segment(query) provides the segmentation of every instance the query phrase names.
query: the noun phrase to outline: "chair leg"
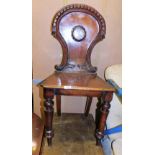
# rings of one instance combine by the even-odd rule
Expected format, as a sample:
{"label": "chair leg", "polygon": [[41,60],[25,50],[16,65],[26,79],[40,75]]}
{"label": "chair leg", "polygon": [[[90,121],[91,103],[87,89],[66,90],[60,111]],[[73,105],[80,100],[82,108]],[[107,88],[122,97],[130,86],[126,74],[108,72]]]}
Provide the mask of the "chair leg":
{"label": "chair leg", "polygon": [[101,99],[102,101],[101,97],[98,97],[98,101],[96,105],[97,106],[95,114],[95,119],[96,129],[98,129],[100,119],[101,113],[100,108],[102,104],[102,103]]}
{"label": "chair leg", "polygon": [[53,116],[54,110],[53,105],[54,107],[53,97],[55,96],[51,95],[53,96],[45,96],[44,107],[45,107],[44,111],[45,117],[45,131],[47,139],[48,145],[49,146],[53,145],[52,144],[52,139],[54,135],[54,131],[52,126],[53,122]]}
{"label": "chair leg", "polygon": [[109,111],[110,107],[110,103],[112,99],[113,93],[111,92],[106,92],[102,97],[102,99],[99,99],[97,106],[97,108],[96,112],[100,112],[99,115],[100,119],[99,117],[99,120],[96,120],[96,135],[95,133],[96,139],[96,145],[101,145],[101,140],[104,136],[104,131],[106,123],[106,121]]}
{"label": "chair leg", "polygon": [[61,95],[56,95],[56,101],[57,111],[57,115],[60,116],[61,116]]}
{"label": "chair leg", "polygon": [[85,115],[87,117],[89,113],[90,108],[92,101],[92,97],[87,97],[85,108],[84,116]]}

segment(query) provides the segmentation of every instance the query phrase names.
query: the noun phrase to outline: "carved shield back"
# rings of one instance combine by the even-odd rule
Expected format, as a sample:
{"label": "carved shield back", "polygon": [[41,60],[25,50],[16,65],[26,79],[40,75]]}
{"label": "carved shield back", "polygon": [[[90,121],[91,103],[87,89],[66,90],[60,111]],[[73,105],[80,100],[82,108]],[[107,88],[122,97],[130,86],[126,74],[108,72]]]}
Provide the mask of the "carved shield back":
{"label": "carved shield back", "polygon": [[91,53],[94,46],[105,37],[106,27],[104,18],[100,15],[100,13],[93,8],[89,6],[82,4],[72,4],[74,5],[70,5],[66,6],[56,13],[52,22],[52,34],[60,43],[62,47],[63,54],[62,61],[60,65],[56,65],[55,68],[57,71],[70,72],[83,72],[96,73],[97,69],[97,68],[92,66],[91,61]]}

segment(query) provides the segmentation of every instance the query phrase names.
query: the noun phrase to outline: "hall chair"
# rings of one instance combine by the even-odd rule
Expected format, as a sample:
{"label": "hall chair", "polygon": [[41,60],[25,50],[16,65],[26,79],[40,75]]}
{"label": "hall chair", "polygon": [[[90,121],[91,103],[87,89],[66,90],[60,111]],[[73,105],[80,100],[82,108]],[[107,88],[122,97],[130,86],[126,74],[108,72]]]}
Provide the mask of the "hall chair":
{"label": "hall chair", "polygon": [[54,109],[53,106],[54,104],[53,99],[56,95],[57,112],[60,117],[61,113],[61,95],[76,96],[85,96],[87,99],[85,110],[85,116],[87,116],[89,112],[90,105],[93,97],[97,97],[98,101],[96,109],[96,116],[95,120],[96,126],[95,132],[96,142],[97,145],[101,145],[101,140],[104,136],[104,130],[106,122],[107,117],[109,112],[110,105],[115,89],[109,84],[97,75],[97,67],[94,67],[91,63],[91,54],[94,47],[97,43],[105,38],[106,30],[106,26],[105,21],[101,14],[96,10],[88,5],[80,4],[72,4],[64,7],[56,13],[52,21],[51,28],[51,32],[52,36],[58,40],[61,45],[62,49],[63,56],[60,65],[55,65],[55,72],[39,84],[43,88],[44,102],[45,126],[45,131],[47,139],[48,145],[52,145],[52,139],[54,135],[53,126],[52,127]]}

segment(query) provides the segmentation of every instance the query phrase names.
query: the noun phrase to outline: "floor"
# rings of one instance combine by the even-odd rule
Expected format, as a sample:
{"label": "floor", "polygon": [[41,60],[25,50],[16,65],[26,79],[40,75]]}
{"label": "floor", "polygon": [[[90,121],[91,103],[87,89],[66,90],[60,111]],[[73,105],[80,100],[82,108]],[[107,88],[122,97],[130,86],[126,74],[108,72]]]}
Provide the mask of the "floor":
{"label": "floor", "polygon": [[54,116],[54,120],[53,127],[55,131],[55,135],[54,135],[52,147],[48,147],[47,144],[45,137],[44,139],[42,151],[42,155],[103,155],[103,151],[101,147],[97,146],[96,145],[96,141],[94,136],[94,132],[95,126],[94,120],[92,115],[90,115],[86,118],[83,114],[62,114],[61,118],[56,115]]}

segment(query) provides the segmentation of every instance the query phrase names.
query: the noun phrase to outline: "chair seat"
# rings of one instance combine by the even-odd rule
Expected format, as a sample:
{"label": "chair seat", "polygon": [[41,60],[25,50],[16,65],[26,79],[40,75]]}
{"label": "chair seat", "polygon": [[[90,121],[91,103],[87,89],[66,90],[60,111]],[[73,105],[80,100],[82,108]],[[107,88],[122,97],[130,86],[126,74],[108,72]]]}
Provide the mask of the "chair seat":
{"label": "chair seat", "polygon": [[81,90],[98,91],[114,91],[114,88],[112,87],[106,82],[98,76],[96,74],[80,73],[71,73],[59,72],[55,72],[51,75],[41,83],[41,87],[42,86],[45,88],[49,88],[56,89],[56,88],[60,89],[64,89]]}

